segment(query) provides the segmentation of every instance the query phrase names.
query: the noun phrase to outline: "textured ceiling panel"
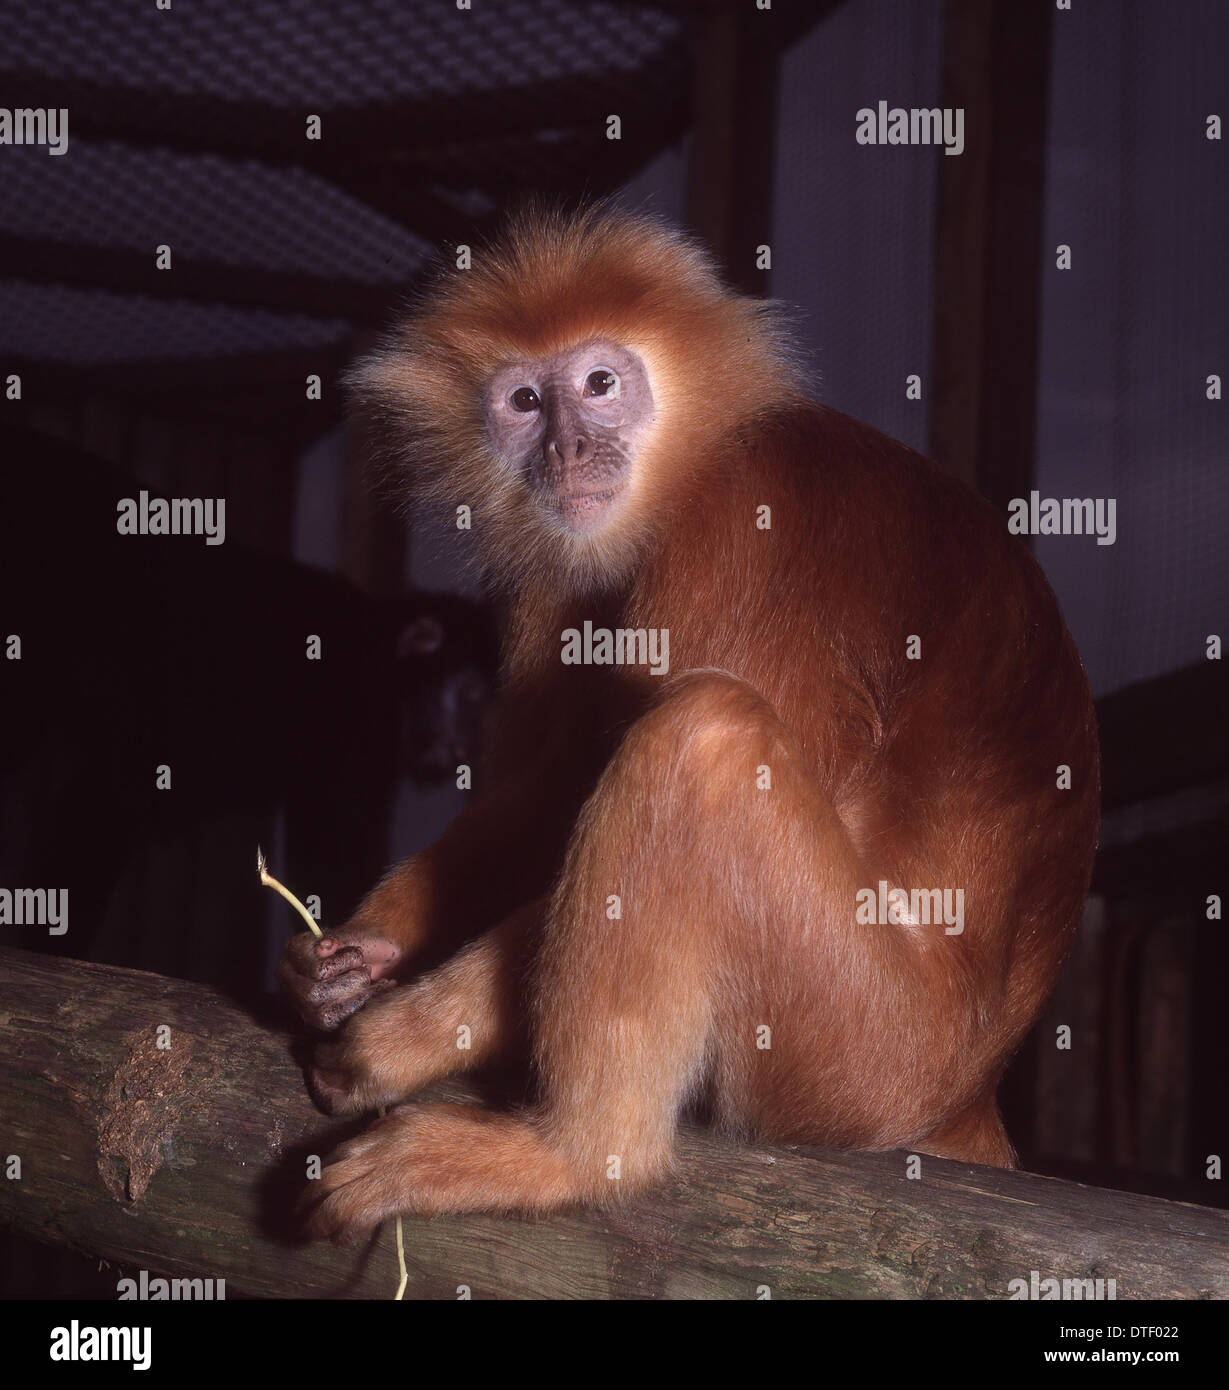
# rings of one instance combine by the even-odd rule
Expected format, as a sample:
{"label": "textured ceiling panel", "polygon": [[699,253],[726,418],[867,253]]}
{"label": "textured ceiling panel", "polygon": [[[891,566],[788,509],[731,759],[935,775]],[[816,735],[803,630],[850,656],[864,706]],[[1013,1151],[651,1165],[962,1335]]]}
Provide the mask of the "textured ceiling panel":
{"label": "textured ceiling panel", "polygon": [[55,158],[36,146],[3,150],[3,176],[0,180],[0,229],[17,235],[147,252],[163,242],[180,254],[222,264],[255,266],[375,283],[403,283],[415,273],[433,248],[327,181],[302,168],[127,147],[74,140],[68,156]]}
{"label": "textured ceiling panel", "polygon": [[207,358],[337,346],[345,340],[351,328],[347,321],[154,299],[144,296],[9,281],[0,283],[0,354],[54,361],[70,365],[118,365],[127,363],[187,361]]}
{"label": "textured ceiling panel", "polygon": [[427,4],[395,0],[329,3],[318,0],[178,0],[170,11],[158,11],[152,1],[122,5],[113,0],[27,0],[4,15],[5,65],[130,88],[158,89],[284,105],[315,104],[323,108],[461,92],[577,75],[634,71],[677,38],[681,20],[652,7],[582,0],[478,0],[470,11],[458,10],[450,0]]}
{"label": "textured ceiling panel", "polygon": [[[608,191],[679,131],[687,84],[687,15],[666,7],[606,0],[478,0],[466,11],[450,0],[177,0],[165,11],[149,0],[32,0],[7,8],[0,34],[0,100],[11,106],[68,110],[68,152],[54,158],[42,147],[0,146],[0,289],[0,350],[27,359],[106,365],[270,353],[340,343],[357,324],[376,325],[440,245],[477,234],[493,211],[534,191],[549,195]],[[617,148],[604,138],[610,112],[622,113],[629,129]],[[154,270],[155,247],[171,246],[173,269]],[[320,140],[308,139],[308,115],[322,117]]]}

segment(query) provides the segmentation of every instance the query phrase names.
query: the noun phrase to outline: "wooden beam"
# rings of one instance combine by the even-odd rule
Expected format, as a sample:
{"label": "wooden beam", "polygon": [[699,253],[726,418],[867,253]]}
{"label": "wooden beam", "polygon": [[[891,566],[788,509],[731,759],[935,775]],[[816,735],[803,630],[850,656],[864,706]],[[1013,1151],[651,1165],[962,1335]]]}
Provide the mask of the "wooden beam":
{"label": "wooden beam", "polygon": [[[17,356],[5,359],[3,371],[19,373],[23,378],[23,403],[38,395],[44,384],[57,395],[75,395],[84,390],[100,390],[137,398],[198,394],[232,394],[255,388],[271,399],[281,385],[301,399],[308,373],[321,374],[327,387],[333,385],[350,358],[350,339],[345,344],[213,357],[78,365]],[[10,403],[10,409],[20,409],[21,403]]]}
{"label": "wooden beam", "polygon": [[691,148],[687,188],[687,223],[706,241],[736,288],[753,295],[770,294],[770,274],[755,268],[755,247],[772,242],[780,61],[782,52],[834,9],[839,0],[817,0],[809,5],[761,10],[741,0],[710,0],[696,19],[695,61],[692,82]]}
{"label": "wooden beam", "polygon": [[1001,506],[1028,491],[1033,473],[1041,289],[1045,138],[1048,103],[1051,5],[1007,0],[947,0],[942,106],[964,109],[966,145],[960,157],[939,159],[939,192],[936,228],[935,316],[930,454],[942,465]]}
{"label": "wooden beam", "polygon": [[[9,106],[65,107],[72,112],[72,134],[77,139],[118,141],[127,145],[305,165],[335,172],[376,168],[436,155],[442,142],[458,146],[492,137],[535,136],[541,129],[599,131],[608,114],[627,110],[629,95],[643,103],[658,94],[671,102],[684,74],[682,46],[667,49],[632,75],[590,73],[431,96],[322,109],[307,98],[297,107],[195,93],[131,90],[88,79],[0,68],[0,85]],[[306,118],[310,113],[322,116],[323,140],[306,139]]]}
{"label": "wooden beam", "polygon": [[748,294],[767,295],[770,289],[770,275],[755,268],[755,247],[772,242],[772,225],[779,49],[774,32],[775,12],[725,3],[713,7],[698,23],[692,93],[691,145],[686,200],[688,224],[708,245],[733,286]]}
{"label": "wooden beam", "polygon": [[[342,416],[342,394],[338,378],[349,357],[348,344],[324,349],[159,362],[106,365],[74,365],[27,359],[6,360],[3,372],[22,376],[23,399],[7,404],[14,420],[37,422],[45,410],[106,398],[124,409],[172,419],[212,418],[235,422],[300,449],[336,425]],[[322,401],[309,403],[304,399],[307,374],[320,374],[325,392]]]}
{"label": "wooden beam", "polygon": [[[1222,1296],[1229,1280],[1229,1214],[925,1157],[920,1180],[907,1180],[902,1153],[852,1154],[753,1145],[738,1148],[689,1131],[680,1138],[680,1179],[607,1211],[569,1210],[541,1219],[485,1214],[405,1222],[410,1297],[454,1298],[463,1282],[476,1298],[754,1298],[763,1284],[777,1297],[1004,1299],[1009,1279],[1024,1277],[1115,1278],[1118,1299]],[[353,1129],[319,1117],[308,1102],[286,1035],[254,1021],[210,989],[157,976],[5,949],[0,950],[0,1015],[6,1044],[0,1091],[6,1153],[21,1156],[22,1180],[0,1183],[0,1216],[21,1234],[171,1277],[226,1278],[228,1296],[390,1297],[397,1271],[391,1224],[357,1251],[295,1243],[289,1207],[304,1184],[304,1161]]]}

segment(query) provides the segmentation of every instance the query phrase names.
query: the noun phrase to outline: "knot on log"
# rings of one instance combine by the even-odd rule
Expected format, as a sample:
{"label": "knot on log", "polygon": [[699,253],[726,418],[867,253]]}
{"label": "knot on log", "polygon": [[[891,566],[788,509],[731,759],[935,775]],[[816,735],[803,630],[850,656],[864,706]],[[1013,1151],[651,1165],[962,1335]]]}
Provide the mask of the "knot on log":
{"label": "knot on log", "polygon": [[156,1028],[146,1027],[126,1035],[127,1057],[115,1070],[102,1098],[98,1124],[98,1171],[107,1189],[118,1202],[139,1203],[164,1158],[164,1147],[186,1114],[205,1104],[221,1071],[221,1061],[210,1044],[183,1031],[173,1032],[170,1047],[159,1047]]}

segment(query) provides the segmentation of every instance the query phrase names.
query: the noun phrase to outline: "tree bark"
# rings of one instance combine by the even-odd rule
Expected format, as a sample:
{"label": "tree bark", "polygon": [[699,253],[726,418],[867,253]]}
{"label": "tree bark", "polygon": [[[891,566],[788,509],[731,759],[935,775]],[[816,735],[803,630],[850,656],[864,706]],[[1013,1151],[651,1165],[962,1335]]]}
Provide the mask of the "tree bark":
{"label": "tree bark", "polygon": [[[404,1221],[410,1298],[568,1298],[879,1298],[1006,1298],[1012,1278],[1114,1278],[1118,1299],[1224,1297],[1229,1291],[1229,1214],[1219,1211],[922,1156],[920,1179],[908,1179],[905,1153],[857,1154],[726,1144],[687,1130],[680,1136],[678,1180],[606,1212],[571,1210],[546,1218],[475,1215]],[[305,1155],[321,1154],[356,1127],[319,1116],[308,1099],[288,1034],[260,1024],[207,988],[154,975],[2,949],[0,956],[0,1028],[5,1054],[0,1080],[0,1161],[20,1156],[20,1177],[0,1182],[0,1218],[36,1240],[71,1246],[124,1267],[174,1277],[226,1279],[226,1294],[274,1297],[391,1297],[398,1280],[392,1222],[365,1246],[344,1250],[295,1242],[291,1205],[304,1183]],[[434,1089],[433,1096],[466,1096],[451,1085]]]}

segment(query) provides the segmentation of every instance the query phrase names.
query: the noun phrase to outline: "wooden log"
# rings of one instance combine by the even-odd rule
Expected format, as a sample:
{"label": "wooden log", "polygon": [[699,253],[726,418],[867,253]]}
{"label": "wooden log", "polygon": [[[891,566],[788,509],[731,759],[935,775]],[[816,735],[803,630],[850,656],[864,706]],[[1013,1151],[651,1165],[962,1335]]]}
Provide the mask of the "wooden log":
{"label": "wooden log", "polygon": [[[410,1297],[541,1298],[734,1298],[781,1297],[1004,1298],[1014,1278],[1114,1278],[1118,1299],[1224,1297],[1229,1291],[1229,1215],[1219,1211],[924,1157],[919,1180],[907,1179],[904,1153],[846,1154],[758,1145],[736,1148],[688,1130],[681,1136],[678,1179],[605,1212],[574,1210],[543,1218],[474,1215],[405,1221]],[[228,1296],[390,1297],[396,1286],[396,1260],[391,1222],[371,1243],[351,1249],[295,1243],[289,1205],[303,1185],[304,1155],[325,1152],[347,1127],[317,1115],[310,1104],[286,1034],[261,1026],[210,989],[158,976],[3,949],[0,953],[0,1027],[5,1056],[0,1078],[0,1158],[20,1155],[22,1176],[0,1183],[0,1218],[34,1239],[72,1246],[125,1267],[180,1278],[225,1278]]]}

